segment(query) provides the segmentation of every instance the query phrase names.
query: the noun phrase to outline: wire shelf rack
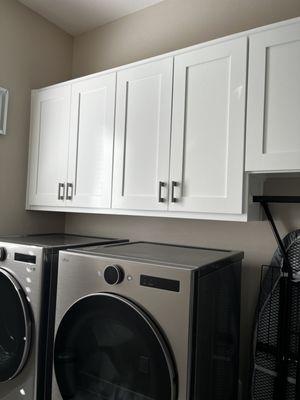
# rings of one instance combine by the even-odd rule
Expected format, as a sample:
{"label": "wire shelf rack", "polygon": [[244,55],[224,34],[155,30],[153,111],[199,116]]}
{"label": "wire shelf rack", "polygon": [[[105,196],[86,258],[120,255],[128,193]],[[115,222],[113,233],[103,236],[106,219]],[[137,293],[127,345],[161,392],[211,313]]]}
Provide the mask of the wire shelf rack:
{"label": "wire shelf rack", "polygon": [[254,196],[253,201],[260,203],[264,210],[278,244],[277,257],[280,261],[280,265],[276,264],[269,265],[262,265],[261,270],[260,293],[256,319],[256,328],[254,332],[253,348],[254,360],[251,390],[251,400],[300,400],[300,394],[300,231],[294,232],[293,241],[289,246],[280,236],[269,207],[269,203],[300,203],[300,196]]}

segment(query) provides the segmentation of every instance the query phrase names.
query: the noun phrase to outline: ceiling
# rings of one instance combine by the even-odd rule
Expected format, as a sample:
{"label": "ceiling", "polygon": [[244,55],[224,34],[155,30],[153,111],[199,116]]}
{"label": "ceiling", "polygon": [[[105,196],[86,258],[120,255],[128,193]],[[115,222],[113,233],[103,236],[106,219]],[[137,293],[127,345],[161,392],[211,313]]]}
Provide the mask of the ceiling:
{"label": "ceiling", "polygon": [[134,12],[158,3],[163,0],[18,0],[22,3],[64,30],[74,36],[80,34]]}

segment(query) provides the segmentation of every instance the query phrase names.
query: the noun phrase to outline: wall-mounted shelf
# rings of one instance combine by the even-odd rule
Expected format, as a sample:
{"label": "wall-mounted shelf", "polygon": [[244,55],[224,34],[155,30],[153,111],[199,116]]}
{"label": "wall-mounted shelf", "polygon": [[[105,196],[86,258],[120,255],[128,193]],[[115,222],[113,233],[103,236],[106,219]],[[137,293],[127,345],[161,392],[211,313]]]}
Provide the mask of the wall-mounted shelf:
{"label": "wall-mounted shelf", "polygon": [[253,202],[266,203],[300,203],[300,196],[253,196]]}

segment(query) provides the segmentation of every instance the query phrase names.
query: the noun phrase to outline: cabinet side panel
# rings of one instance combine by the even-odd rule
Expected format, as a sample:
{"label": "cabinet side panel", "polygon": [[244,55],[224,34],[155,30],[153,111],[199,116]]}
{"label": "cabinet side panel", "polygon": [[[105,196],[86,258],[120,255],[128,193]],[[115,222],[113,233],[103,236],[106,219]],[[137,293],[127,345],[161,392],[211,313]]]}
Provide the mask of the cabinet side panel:
{"label": "cabinet side panel", "polygon": [[247,113],[246,171],[266,172],[267,171],[277,172],[300,171],[300,112],[300,22],[268,30],[250,35]]}
{"label": "cabinet side panel", "polygon": [[199,278],[198,283],[198,293],[196,302],[195,321],[194,350],[194,361],[192,378],[194,391],[190,400],[237,400],[238,396],[239,362],[240,311],[241,264],[241,261],[227,266],[222,269],[215,272]]}

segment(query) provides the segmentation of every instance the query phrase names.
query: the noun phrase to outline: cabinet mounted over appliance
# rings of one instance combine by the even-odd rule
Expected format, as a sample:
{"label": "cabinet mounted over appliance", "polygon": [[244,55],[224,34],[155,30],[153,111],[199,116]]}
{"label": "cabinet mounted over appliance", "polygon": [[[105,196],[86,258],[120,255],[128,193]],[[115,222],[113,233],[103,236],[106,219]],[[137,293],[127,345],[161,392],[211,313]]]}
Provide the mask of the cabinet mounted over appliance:
{"label": "cabinet mounted over appliance", "polygon": [[256,173],[285,172],[300,172],[300,113],[300,22],[299,18],[220,39],[42,89],[32,91],[31,132],[27,200],[27,208],[33,210],[158,216],[165,217],[244,221],[258,217],[258,206],[252,203],[252,193],[261,193],[262,176]]}

